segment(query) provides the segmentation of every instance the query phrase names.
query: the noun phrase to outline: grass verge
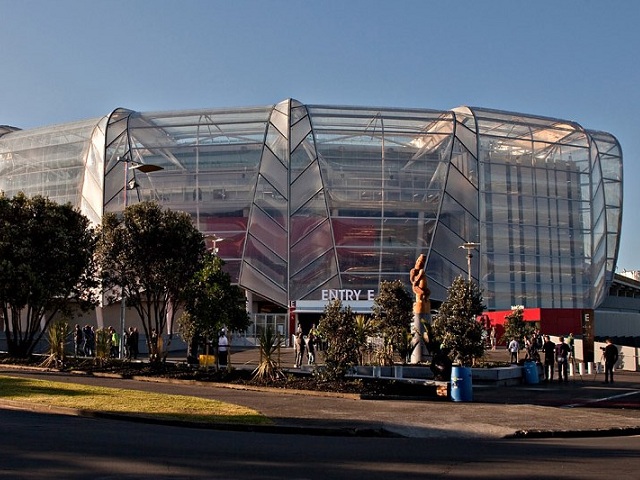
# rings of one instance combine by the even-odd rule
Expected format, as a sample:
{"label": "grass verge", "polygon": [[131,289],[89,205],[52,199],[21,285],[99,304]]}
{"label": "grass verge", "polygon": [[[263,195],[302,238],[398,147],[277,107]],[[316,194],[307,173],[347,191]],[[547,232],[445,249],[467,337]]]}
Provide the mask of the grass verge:
{"label": "grass verge", "polygon": [[160,394],[156,393],[105,387],[100,387],[7,376],[0,376],[0,399],[24,402],[46,406],[71,408],[86,411],[116,413],[151,418],[179,420],[201,423],[227,423],[257,425],[271,424],[271,420],[252,409],[229,403],[189,396]]}

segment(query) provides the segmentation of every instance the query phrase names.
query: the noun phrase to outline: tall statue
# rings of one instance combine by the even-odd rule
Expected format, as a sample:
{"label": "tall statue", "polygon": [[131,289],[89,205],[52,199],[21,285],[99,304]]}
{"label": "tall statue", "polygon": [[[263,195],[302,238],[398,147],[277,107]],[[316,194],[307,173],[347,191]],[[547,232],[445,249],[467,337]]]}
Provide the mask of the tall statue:
{"label": "tall statue", "polygon": [[425,272],[426,256],[422,254],[416,259],[415,267],[410,270],[410,280],[412,285],[412,289],[415,294],[414,313],[421,314],[428,314],[430,311],[430,291],[427,285],[427,280]]}

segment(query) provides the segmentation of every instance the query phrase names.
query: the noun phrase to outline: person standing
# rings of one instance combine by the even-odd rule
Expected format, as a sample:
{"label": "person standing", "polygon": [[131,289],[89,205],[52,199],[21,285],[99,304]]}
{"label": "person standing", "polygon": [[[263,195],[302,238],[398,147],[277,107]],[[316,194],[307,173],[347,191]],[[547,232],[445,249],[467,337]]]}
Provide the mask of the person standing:
{"label": "person standing", "polygon": [[558,367],[558,382],[568,382],[568,359],[570,352],[570,347],[565,343],[565,339],[562,335],[559,339],[560,343],[556,345],[556,359]]}
{"label": "person standing", "polygon": [[313,330],[311,330],[308,335],[307,338],[306,345],[307,349],[308,365],[316,364],[315,363],[315,336],[313,332]]}
{"label": "person standing", "polygon": [[544,379],[547,383],[553,381],[554,372],[555,366],[555,350],[556,344],[552,341],[550,339],[549,335],[544,335],[544,341],[542,349],[544,353]]}
{"label": "person standing", "polygon": [[137,329],[137,327],[133,327],[133,330],[131,334],[131,353],[133,357],[133,359],[137,359],[139,352],[139,333]]}
{"label": "person standing", "polygon": [[614,367],[618,360],[619,356],[619,352],[617,347],[613,344],[611,339],[607,337],[606,341],[606,345],[604,349],[603,355],[605,359],[605,383],[613,382],[613,375]]}
{"label": "person standing", "polygon": [[519,343],[516,338],[513,338],[509,344],[508,346],[508,350],[510,353],[510,363],[515,364],[518,362]]}
{"label": "person standing", "polygon": [[228,339],[226,336],[224,329],[220,333],[218,341],[218,352],[219,364],[222,368],[222,366],[227,366],[228,358]]}
{"label": "person standing", "polygon": [[82,354],[83,346],[83,339],[84,337],[83,332],[79,324],[76,324],[74,330],[73,338],[74,342],[74,352],[76,357]]}
{"label": "person standing", "polygon": [[491,350],[494,351],[496,350],[496,331],[495,326],[492,326],[490,332],[490,340]]}
{"label": "person standing", "polygon": [[295,361],[294,368],[300,368],[302,364],[302,361],[304,349],[304,341],[303,337],[302,332],[298,332],[295,337],[294,342]]}
{"label": "person standing", "polygon": [[94,347],[92,344],[93,337],[94,339],[92,328],[88,324],[83,328],[84,348],[84,355],[88,357],[93,356],[94,352]]}

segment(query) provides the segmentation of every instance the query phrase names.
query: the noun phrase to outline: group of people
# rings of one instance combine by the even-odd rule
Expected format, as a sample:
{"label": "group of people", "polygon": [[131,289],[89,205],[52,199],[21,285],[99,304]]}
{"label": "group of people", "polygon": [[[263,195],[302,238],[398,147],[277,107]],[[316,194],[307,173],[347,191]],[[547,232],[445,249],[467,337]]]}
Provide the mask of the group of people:
{"label": "group of people", "polygon": [[74,346],[74,352],[75,356],[95,356],[95,331],[93,327],[88,324],[81,328],[77,323],[74,328],[73,336]]}
{"label": "group of people", "polygon": [[[91,357],[96,355],[96,335],[95,328],[87,324],[83,328],[76,324],[73,331],[74,351],[75,356],[84,356]],[[138,346],[139,344],[139,334],[137,328],[131,326],[124,334],[123,342],[125,359],[137,359],[139,352]],[[114,328],[110,326],[107,330],[109,345],[109,356],[116,359],[119,355],[120,336]]]}
{"label": "group of people", "polygon": [[315,323],[311,328],[307,336],[303,336],[302,328],[299,324],[298,326],[294,340],[295,362],[294,368],[301,368],[303,361],[305,350],[307,355],[307,364],[311,365],[315,364],[315,356],[317,337]]}
{"label": "group of people", "polygon": [[[541,362],[539,351],[544,354],[544,382],[552,382],[557,368],[558,382],[568,382],[569,363],[574,357],[574,338],[572,332],[568,337],[560,336],[557,343],[553,342],[549,335],[541,335],[537,329],[532,336],[525,339],[526,360]],[[618,348],[612,343],[611,338],[606,338],[606,347],[602,347],[602,355],[605,366],[605,383],[613,382],[613,375],[614,367],[618,360],[619,356]],[[510,363],[517,363],[520,346],[518,341],[514,338],[509,343],[507,348],[510,353]]]}

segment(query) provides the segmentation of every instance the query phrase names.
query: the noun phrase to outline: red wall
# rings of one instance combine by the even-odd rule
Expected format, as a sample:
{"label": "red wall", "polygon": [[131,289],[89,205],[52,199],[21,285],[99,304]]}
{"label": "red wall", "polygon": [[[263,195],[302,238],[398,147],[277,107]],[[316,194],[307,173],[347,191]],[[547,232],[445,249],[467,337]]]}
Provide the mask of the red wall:
{"label": "red wall", "polygon": [[[525,308],[523,312],[524,321],[537,323],[542,333],[552,335],[567,335],[570,333],[577,335],[582,335],[582,316],[583,310],[579,309],[553,309]],[[501,311],[487,312],[477,319],[485,322],[485,327],[489,329],[494,325],[496,328],[496,335],[499,340],[504,333],[504,329],[505,317],[511,313],[511,309],[507,311]]]}

